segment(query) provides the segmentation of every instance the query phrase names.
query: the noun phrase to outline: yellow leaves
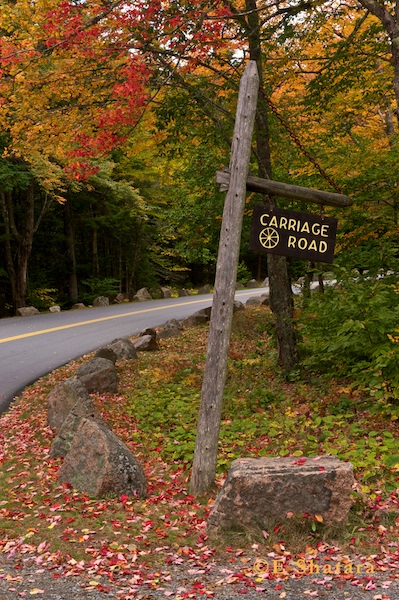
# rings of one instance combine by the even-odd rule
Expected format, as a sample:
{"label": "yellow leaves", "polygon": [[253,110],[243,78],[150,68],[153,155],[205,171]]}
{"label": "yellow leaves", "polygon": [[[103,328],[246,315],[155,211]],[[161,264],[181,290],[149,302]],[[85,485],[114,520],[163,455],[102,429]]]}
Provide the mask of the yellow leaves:
{"label": "yellow leaves", "polygon": [[[387,334],[388,339],[393,343],[399,343],[399,335],[395,335]],[[396,329],[395,331],[399,333],[399,330]]]}
{"label": "yellow leaves", "polygon": [[30,531],[24,536],[26,540],[27,539],[28,539],[35,535],[35,532],[34,531]]}

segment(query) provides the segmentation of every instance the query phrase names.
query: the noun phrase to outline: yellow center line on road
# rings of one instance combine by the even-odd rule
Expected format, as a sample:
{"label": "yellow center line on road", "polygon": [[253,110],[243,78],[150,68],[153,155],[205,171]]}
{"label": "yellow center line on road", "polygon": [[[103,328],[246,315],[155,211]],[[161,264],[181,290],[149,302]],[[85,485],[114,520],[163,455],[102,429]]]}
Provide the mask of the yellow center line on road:
{"label": "yellow center line on road", "polygon": [[210,301],[210,298],[187,302],[183,302],[176,305],[157,307],[124,313],[80,322],[51,328],[4,338],[0,339],[0,343],[4,343],[17,340],[49,333],[62,330],[105,321],[141,314],[163,310],[170,308],[174,308],[191,304],[201,303]]}

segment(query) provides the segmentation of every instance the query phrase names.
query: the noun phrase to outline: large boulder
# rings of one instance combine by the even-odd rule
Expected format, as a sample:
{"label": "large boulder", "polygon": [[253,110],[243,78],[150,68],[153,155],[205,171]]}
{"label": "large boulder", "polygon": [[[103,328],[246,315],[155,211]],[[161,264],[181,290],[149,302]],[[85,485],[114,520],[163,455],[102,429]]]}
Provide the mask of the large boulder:
{"label": "large boulder", "polygon": [[118,496],[125,494],[131,496],[144,497],[146,493],[146,480],[142,467],[123,442],[108,429],[100,425],[91,419],[83,419],[80,423],[60,471],[59,479],[61,483],[68,483],[78,490],[93,497],[100,498],[110,494]]}
{"label": "large boulder", "polygon": [[89,393],[116,393],[118,388],[118,378],[114,363],[106,358],[96,357],[81,365],[77,370],[75,374],[81,381],[84,385]]}
{"label": "large boulder", "polygon": [[163,298],[166,299],[171,298],[171,289],[166,287],[161,287],[162,295],[163,293]]}
{"label": "large boulder", "polygon": [[58,305],[54,305],[49,307],[49,312],[52,313],[60,313],[61,311],[61,307]]}
{"label": "large boulder", "polygon": [[61,382],[52,389],[47,398],[47,420],[48,424],[54,431],[58,431],[63,424],[69,413],[76,403],[86,404],[88,407],[92,407],[92,401],[84,385],[78,377],[72,377]]}
{"label": "large boulder", "polygon": [[208,530],[226,530],[237,527],[266,527],[283,519],[290,513],[301,516],[305,514],[320,515],[327,524],[342,524],[346,522],[351,504],[350,495],[354,480],[352,463],[342,462],[333,456],[310,458],[264,458],[256,459],[246,458],[233,461],[226,480],[209,516],[208,523]]}
{"label": "large boulder", "polygon": [[65,420],[58,433],[54,439],[50,449],[50,458],[56,458],[65,457],[69,451],[74,437],[78,429],[81,422],[85,417],[93,420],[98,424],[106,428],[110,429],[109,425],[102,416],[96,409],[90,398],[90,402],[82,402],[78,401],[71,410]]}
{"label": "large boulder", "polygon": [[137,352],[135,347],[133,343],[129,339],[123,338],[119,338],[114,340],[111,344],[109,344],[107,348],[114,352],[116,356],[119,360],[129,360],[137,358]]}
{"label": "large boulder", "polygon": [[71,308],[71,310],[78,310],[87,308],[84,303],[75,303]]}
{"label": "large boulder", "polygon": [[104,296],[100,296],[96,298],[95,298],[93,302],[93,307],[102,307],[109,306],[109,298]]}
{"label": "large boulder", "polygon": [[178,290],[178,295],[179,297],[183,297],[190,296],[191,295],[188,289],[183,288]]}
{"label": "large boulder", "polygon": [[18,308],[16,312],[17,316],[21,316],[25,317],[26,316],[31,316],[35,315],[40,314],[40,311],[36,308],[32,306],[28,306],[30,307],[22,307]]}

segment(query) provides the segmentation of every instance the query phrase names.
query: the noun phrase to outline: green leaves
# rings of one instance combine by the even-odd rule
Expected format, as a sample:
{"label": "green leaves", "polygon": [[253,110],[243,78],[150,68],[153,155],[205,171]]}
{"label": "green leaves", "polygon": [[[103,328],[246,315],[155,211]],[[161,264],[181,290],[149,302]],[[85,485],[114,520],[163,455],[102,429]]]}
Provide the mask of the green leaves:
{"label": "green leaves", "polygon": [[302,346],[304,364],[312,370],[325,372],[331,375],[351,376],[355,383],[368,387],[374,396],[387,400],[396,398],[397,394],[396,390],[399,380],[396,366],[399,358],[399,346],[395,341],[395,331],[399,325],[399,315],[398,296],[395,284],[390,277],[379,279],[371,277],[351,277],[342,278],[338,286],[328,288],[325,294],[314,294],[299,316],[298,327],[304,340]]}

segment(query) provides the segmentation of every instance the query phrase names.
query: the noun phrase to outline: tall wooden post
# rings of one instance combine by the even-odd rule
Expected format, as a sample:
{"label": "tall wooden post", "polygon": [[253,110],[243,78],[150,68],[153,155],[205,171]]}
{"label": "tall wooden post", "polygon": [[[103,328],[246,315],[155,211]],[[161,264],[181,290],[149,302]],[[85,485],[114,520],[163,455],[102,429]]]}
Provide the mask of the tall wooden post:
{"label": "tall wooden post", "polygon": [[230,182],[224,206],[216,271],[215,286],[201,401],[198,422],[192,474],[190,485],[190,493],[197,495],[205,493],[214,483],[215,477],[221,416],[231,331],[242,225],[246,194],[246,182],[248,173],[259,82],[257,67],[255,61],[249,61],[241,80],[230,161]]}

